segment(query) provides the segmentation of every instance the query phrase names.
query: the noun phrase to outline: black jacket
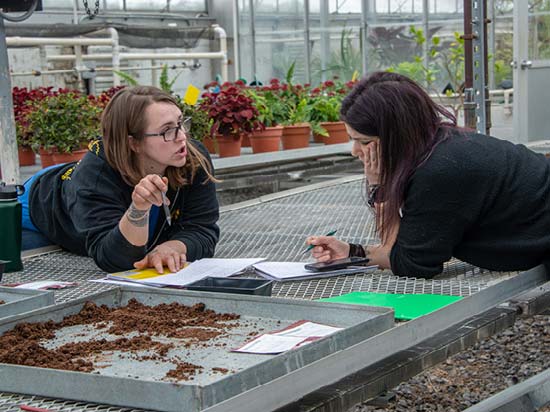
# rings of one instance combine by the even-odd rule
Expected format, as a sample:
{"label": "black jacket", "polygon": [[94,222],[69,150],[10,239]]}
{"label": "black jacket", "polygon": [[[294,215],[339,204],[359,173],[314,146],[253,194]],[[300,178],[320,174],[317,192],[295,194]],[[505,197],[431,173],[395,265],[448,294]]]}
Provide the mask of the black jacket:
{"label": "black jacket", "polygon": [[[203,183],[207,174],[202,170],[197,172],[194,181],[176,191],[169,190],[167,195],[170,200],[172,227],[166,223],[164,212],[160,209],[154,236],[150,239],[147,246],[134,246],[121,234],[118,224],[131,203],[132,186],[127,185],[119,174],[106,161],[101,142],[97,142],[79,163],[70,163],[51,170],[38,177],[31,187],[29,198],[29,207],[31,219],[35,226],[54,243],[71,252],[92,257],[99,267],[108,272],[132,269],[133,263],[141,259],[156,245],[169,240],[181,240],[187,247],[187,259],[191,261],[213,255],[219,236],[219,229],[216,223],[219,217],[219,209],[214,182]],[[208,153],[201,143],[193,141],[196,147],[210,160]]]}
{"label": "black jacket", "polygon": [[436,147],[429,159],[414,172],[406,190],[398,236],[390,255],[392,271],[399,275],[430,277],[441,272],[445,261],[449,260],[452,256],[480,267],[499,271],[526,270],[550,259],[550,161],[542,155],[530,151],[526,147],[479,134],[452,131],[450,136]]}

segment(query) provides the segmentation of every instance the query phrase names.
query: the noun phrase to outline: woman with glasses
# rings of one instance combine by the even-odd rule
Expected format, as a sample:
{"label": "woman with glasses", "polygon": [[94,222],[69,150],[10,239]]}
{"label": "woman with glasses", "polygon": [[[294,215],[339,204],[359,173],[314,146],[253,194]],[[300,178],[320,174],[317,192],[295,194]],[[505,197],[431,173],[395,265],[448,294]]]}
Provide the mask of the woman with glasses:
{"label": "woman with glasses", "polygon": [[90,150],[80,162],[57,166],[47,169],[27,182],[28,200],[23,201],[23,225],[25,229],[38,231],[52,242],[72,252],[93,257],[97,265],[105,271],[111,272],[136,268],[141,269],[153,267],[161,274],[166,266],[172,273],[182,268],[185,262],[212,256],[219,236],[218,220],[219,210],[211,161],[205,147],[189,137],[190,119],[183,117],[175,99],[170,95],[154,87],[139,86],[120,90],[105,108],[101,122],[103,137],[89,145]]}
{"label": "woman with glasses", "polygon": [[367,193],[368,203],[375,212],[380,244],[359,245],[340,241],[334,237],[314,236],[306,240],[314,246],[312,255],[321,262],[351,256],[368,256],[372,263],[402,276],[431,277],[443,271],[443,264],[453,257],[483,268],[499,271],[525,270],[550,261],[550,160],[529,150],[525,147],[457,127],[455,118],[448,110],[436,104],[422,88],[410,79],[396,73],[378,72],[358,82],[342,103],[341,114],[353,145],[351,153],[363,162],[368,186]]}

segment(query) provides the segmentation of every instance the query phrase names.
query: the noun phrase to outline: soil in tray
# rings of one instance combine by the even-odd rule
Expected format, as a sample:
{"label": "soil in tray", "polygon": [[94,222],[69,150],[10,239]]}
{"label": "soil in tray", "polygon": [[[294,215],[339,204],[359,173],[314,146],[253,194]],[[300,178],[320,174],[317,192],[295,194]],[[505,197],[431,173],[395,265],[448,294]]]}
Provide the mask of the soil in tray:
{"label": "soil in tray", "polygon": [[[105,305],[99,306],[92,302],[87,302],[79,313],[65,317],[61,322],[21,323],[0,337],[0,363],[4,363],[85,372],[93,372],[97,367],[93,361],[100,361],[111,351],[121,351],[130,354],[134,359],[160,361],[164,360],[169,350],[174,347],[174,342],[164,343],[154,338],[176,338],[179,344],[191,349],[198,345],[205,345],[211,340],[225,334],[231,329],[238,326],[239,315],[228,313],[217,313],[208,309],[201,303],[191,306],[175,303],[146,306],[133,299],[125,307],[109,308]],[[55,348],[47,347],[44,343],[56,337],[56,331],[77,325],[86,325],[90,328],[116,336],[114,340],[108,340],[103,338],[86,341],[72,341]],[[170,361],[177,366],[166,374],[165,380],[177,381],[188,380],[203,367],[186,362],[178,357]],[[215,367],[213,371],[219,373],[228,369]],[[137,352],[147,350],[149,355],[141,355]]]}

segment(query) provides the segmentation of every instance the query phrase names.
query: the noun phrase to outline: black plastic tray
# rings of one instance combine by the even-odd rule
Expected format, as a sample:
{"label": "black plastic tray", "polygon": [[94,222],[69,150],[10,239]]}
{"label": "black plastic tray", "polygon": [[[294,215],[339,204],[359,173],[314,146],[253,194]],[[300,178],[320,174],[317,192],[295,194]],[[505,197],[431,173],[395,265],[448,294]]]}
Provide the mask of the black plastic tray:
{"label": "black plastic tray", "polygon": [[231,293],[256,295],[271,296],[272,288],[272,281],[270,280],[249,278],[231,278],[207,277],[196,282],[194,282],[186,286],[187,290],[192,290],[216,292]]}

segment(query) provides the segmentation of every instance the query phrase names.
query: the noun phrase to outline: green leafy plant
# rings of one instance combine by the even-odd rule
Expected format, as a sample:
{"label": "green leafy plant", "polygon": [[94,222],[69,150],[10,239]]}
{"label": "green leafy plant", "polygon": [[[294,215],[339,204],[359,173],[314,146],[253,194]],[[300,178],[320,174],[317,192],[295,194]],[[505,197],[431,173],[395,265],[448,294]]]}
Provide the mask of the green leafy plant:
{"label": "green leafy plant", "polygon": [[[438,47],[440,43],[439,37],[433,36],[431,40],[431,44],[429,50],[429,56],[430,60],[427,66],[425,64],[422,57],[417,55],[413,57],[413,61],[405,61],[389,67],[388,71],[398,73],[406,76],[421,84],[425,85],[429,88],[431,88],[435,81],[440,70],[435,60],[438,58],[439,54]],[[410,26],[409,31],[419,48],[427,41],[422,29],[418,29],[413,26]]]}
{"label": "green leafy plant", "polygon": [[199,105],[190,105],[181,100],[179,106],[182,112],[183,117],[191,117],[191,125],[190,136],[196,140],[203,141],[205,137],[210,136],[210,131],[212,124],[212,119],[210,119],[207,112]]}
{"label": "green leafy plant", "polygon": [[288,104],[280,97],[280,82],[276,79],[272,79],[269,87],[268,86],[248,88],[245,90],[247,94],[253,101],[255,106],[258,111],[258,119],[265,127],[272,127],[283,123],[286,117],[288,110]]}
{"label": "green leafy plant", "polygon": [[[354,37],[354,29],[348,29],[344,27],[341,32],[340,36],[339,49],[330,53],[330,60],[326,66],[325,73],[328,77],[336,76],[342,79],[349,80],[353,78],[354,74],[362,72],[362,54],[361,47],[354,47],[353,41]],[[317,55],[312,58],[313,76],[314,85],[321,81],[323,73],[320,56]]]}
{"label": "green leafy plant", "polygon": [[49,149],[55,147],[61,152],[68,153],[81,148],[100,134],[100,120],[101,108],[96,104],[95,99],[72,92],[51,96],[40,101],[33,103],[33,110],[27,116],[28,124],[33,136],[32,145],[36,152],[39,147]]}
{"label": "green leafy plant", "polygon": [[125,81],[128,86],[135,86],[139,85],[139,83],[136,78],[129,74],[125,72],[114,70],[113,72],[117,75],[123,80]]}
{"label": "green leafy plant", "polygon": [[179,71],[170,81],[168,74],[168,65],[164,64],[162,67],[161,72],[159,79],[160,88],[165,91],[169,93],[173,93],[172,89],[174,84],[177,79],[181,74],[184,71]]}
{"label": "green leafy plant", "polygon": [[[172,94],[173,92],[172,88],[176,81],[183,71],[178,72],[171,80],[169,77],[168,72],[169,68],[167,64],[162,65],[161,73],[159,79],[159,85],[161,89],[167,92]],[[139,85],[139,81],[133,76],[128,73],[120,71],[115,70],[114,72],[129,86],[135,86]]]}

